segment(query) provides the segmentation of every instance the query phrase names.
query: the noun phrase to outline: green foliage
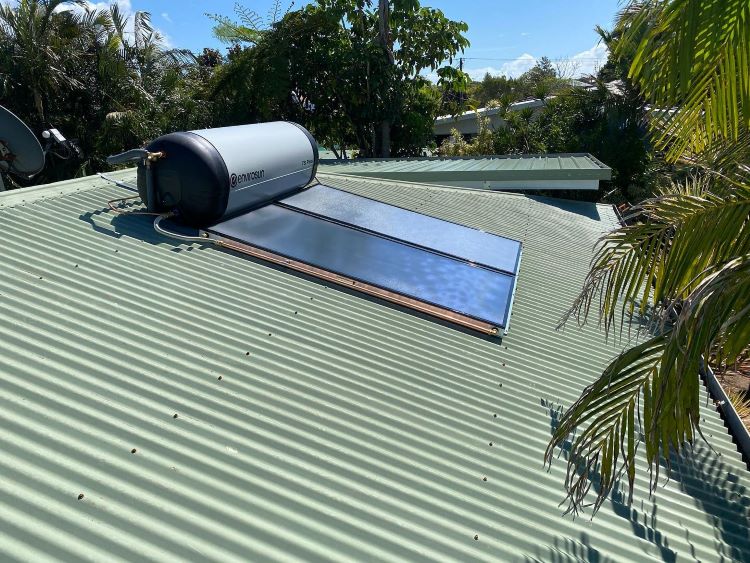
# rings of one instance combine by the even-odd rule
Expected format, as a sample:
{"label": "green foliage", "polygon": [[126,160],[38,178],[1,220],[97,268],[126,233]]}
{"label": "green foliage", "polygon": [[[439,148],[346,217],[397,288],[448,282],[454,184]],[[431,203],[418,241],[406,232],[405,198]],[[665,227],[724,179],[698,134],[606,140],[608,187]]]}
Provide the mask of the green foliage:
{"label": "green foliage", "polygon": [[503,116],[505,123],[504,127],[499,127],[495,132],[493,142],[493,149],[495,154],[530,154],[546,152],[546,146],[545,132],[542,128],[532,109],[527,108],[522,110],[512,111],[506,111]]}
{"label": "green foliage", "polygon": [[662,461],[668,465],[670,452],[679,453],[685,444],[693,443],[699,424],[699,371],[712,350],[716,350],[731,363],[750,343],[750,185],[703,176],[701,189],[681,189],[644,202],[636,211],[634,224],[619,229],[603,237],[582,292],[568,314],[583,323],[595,307],[600,324],[610,333],[635,317],[649,319],[647,327],[652,337],[616,358],[594,384],[566,411],[548,447],[545,458],[551,462],[555,447],[568,442],[574,429],[581,428],[569,452],[566,486],[571,510],[581,510],[593,481],[598,482],[594,511],[599,508],[621,475],[626,475],[631,491],[635,475],[635,450],[643,442],[654,488]]}
{"label": "green foliage", "polygon": [[641,99],[625,85],[623,95],[611,94],[600,82],[597,88],[589,90],[572,90],[548,101],[538,120],[538,128],[545,151],[554,153],[589,152],[613,169],[612,187],[617,189],[625,200],[636,201],[652,195],[651,190],[654,184],[656,170],[660,165],[652,150],[644,124],[645,114]]}
{"label": "green foliage", "polygon": [[475,139],[466,141],[455,134],[444,142],[440,149],[441,155],[463,155],[557,153],[589,152],[613,168],[612,188],[617,190],[616,200],[636,201],[652,195],[662,163],[652,151],[644,125],[643,101],[625,85],[623,95],[613,95],[601,84],[596,88],[587,90],[571,89],[547,100],[541,110],[508,110],[507,97],[503,106],[494,101],[487,104],[488,108],[499,107],[503,125],[492,129],[488,118],[479,118],[479,133]]}
{"label": "green foliage", "polygon": [[742,143],[745,148],[750,144],[750,37],[750,4],[745,0],[674,0],[670,1],[646,0],[629,4],[619,21],[618,29],[622,36],[618,51],[635,53],[628,74],[652,105],[651,122],[658,146],[666,149],[668,158],[674,160],[687,154],[699,155],[718,143]]}
{"label": "green foliage", "polygon": [[86,5],[55,0],[22,0],[16,5],[0,4],[0,102],[28,123],[36,133],[53,125],[76,142],[85,156],[83,161],[72,158],[66,161],[50,155],[44,171],[33,180],[41,183],[106,169],[105,156],[140,144],[167,131],[204,126],[210,122],[210,106],[201,97],[205,70],[190,53],[165,48],[161,36],[152,28],[148,13],[137,12],[129,23],[116,5],[104,10],[97,10]]}
{"label": "green foliage", "polygon": [[466,24],[447,19],[439,10],[421,7],[418,2],[391,2],[390,7],[390,28],[395,64],[391,64],[382,42],[378,40],[381,22],[376,5],[350,0],[322,0],[298,10],[288,12],[256,41],[233,56],[217,74],[213,87],[217,102],[228,105],[230,114],[240,120],[265,119],[291,119],[305,125],[320,142],[328,146],[356,146],[362,156],[381,155],[383,124],[387,124],[390,141],[390,152],[394,155],[415,154],[430,143],[432,123],[439,109],[436,91],[418,74],[425,70],[436,70],[451,87],[461,89],[465,74],[446,70],[441,65],[469,44],[462,34],[466,29]]}
{"label": "green foliage", "polygon": [[467,85],[468,99],[467,106],[475,108],[485,107],[492,103],[499,103],[507,105],[511,103],[535,98],[540,99],[545,99],[551,96],[568,90],[569,86],[565,76],[561,76],[548,57],[541,57],[534,66],[517,78],[511,78],[503,76],[492,76],[487,72],[481,81],[473,81]]}
{"label": "green foliage", "polygon": [[268,30],[290,11],[294,2],[290,2],[285,11],[282,8],[283,0],[275,0],[265,18],[254,11],[236,3],[234,8],[238,21],[233,20],[227,16],[219,14],[205,14],[216,23],[213,28],[214,36],[224,43],[243,43],[256,44]]}
{"label": "green foliage", "polygon": [[727,393],[727,396],[733,408],[741,419],[745,419],[750,418],[750,399],[744,391],[732,390]]}
{"label": "green foliage", "polygon": [[494,76],[486,73],[481,81],[472,82],[468,85],[469,97],[469,105],[476,108],[485,107],[492,101],[504,99],[509,103],[513,101],[518,101],[514,93],[516,89],[516,80],[502,76]]}
{"label": "green foliage", "polygon": [[594,313],[607,334],[641,318],[649,339],[619,356],[565,413],[546,451],[546,461],[551,461],[555,447],[568,443],[573,430],[580,430],[569,451],[566,485],[571,510],[581,511],[593,482],[599,483],[593,505],[596,512],[621,477],[626,476],[632,494],[637,446],[642,443],[655,487],[662,463],[668,467],[671,454],[680,455],[700,431],[698,372],[712,355],[729,364],[737,360],[750,343],[750,185],[747,177],[750,65],[748,51],[750,5],[746,2],[673,0],[632,2],[623,10],[613,34],[602,34],[617,54],[607,73],[621,75],[624,63],[629,63],[628,73],[650,104],[649,124],[657,145],[666,150],[667,158],[720,169],[699,172],[637,207],[625,226],[603,237],[581,293],[563,322],[574,316],[581,324]]}
{"label": "green foliage", "polygon": [[478,134],[470,141],[466,140],[457,129],[453,129],[450,136],[441,146],[439,151],[441,156],[477,156],[493,154],[495,152],[494,143],[494,133],[491,127],[489,118],[477,114],[478,128]]}
{"label": "green foliage", "polygon": [[[278,119],[295,120],[307,126],[322,143],[331,146],[357,146],[361,155],[377,155],[387,146],[393,155],[415,155],[432,144],[432,124],[442,105],[439,90],[418,74],[426,70],[441,73],[443,86],[459,92],[466,88],[467,75],[444,64],[469,44],[465,38],[466,24],[447,19],[441,11],[423,7],[416,0],[398,0],[391,3],[348,0],[323,0],[295,11],[275,0],[266,17],[237,5],[236,21],[225,16],[213,16],[216,36],[232,44],[225,58],[217,50],[205,49],[199,55],[167,48],[145,12],[136,12],[129,22],[116,5],[100,11],[85,3],[59,0],[21,0],[16,4],[0,3],[0,103],[15,112],[38,133],[53,125],[78,144],[84,160],[50,158],[44,171],[33,181],[46,182],[106,169],[106,155],[141,145],[165,132]],[[381,8],[387,7],[386,28]]]}

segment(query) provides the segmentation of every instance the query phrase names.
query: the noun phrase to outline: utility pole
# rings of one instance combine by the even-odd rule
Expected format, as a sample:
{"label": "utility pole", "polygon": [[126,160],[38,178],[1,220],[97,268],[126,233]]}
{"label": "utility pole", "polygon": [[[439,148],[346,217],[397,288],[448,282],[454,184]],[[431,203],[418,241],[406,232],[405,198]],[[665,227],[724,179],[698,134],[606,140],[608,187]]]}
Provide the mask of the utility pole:
{"label": "utility pole", "polygon": [[[378,4],[379,20],[379,37],[387,62],[390,66],[395,66],[395,61],[390,25],[390,7],[389,0],[379,0]],[[391,124],[390,120],[386,118],[381,123],[380,139],[381,143],[380,152],[380,156],[386,158],[390,157],[390,140]]]}

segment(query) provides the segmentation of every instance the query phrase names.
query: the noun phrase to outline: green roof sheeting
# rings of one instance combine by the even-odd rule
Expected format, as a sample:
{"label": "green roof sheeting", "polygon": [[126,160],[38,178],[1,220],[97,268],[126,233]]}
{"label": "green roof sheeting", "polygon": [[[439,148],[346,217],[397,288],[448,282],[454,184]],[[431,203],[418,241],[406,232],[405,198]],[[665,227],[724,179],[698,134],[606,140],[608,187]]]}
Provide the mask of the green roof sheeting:
{"label": "green roof sheeting", "polygon": [[547,473],[541,461],[559,406],[570,405],[624,343],[606,342],[596,326],[556,331],[556,323],[581,287],[597,237],[617,224],[611,207],[500,193],[321,175],[321,180],[346,190],[522,241],[524,246],[510,334],[501,341],[477,336],[384,303],[211,247],[184,244],[156,235],[147,216],[116,216],[105,203],[129,193],[94,177],[0,196],[0,425],[0,560],[243,560],[664,561],[749,560],[750,476],[714,408],[702,398],[703,431],[716,451],[699,442],[689,460],[673,464],[673,477],[648,498],[648,476],[640,462],[634,504],[627,506],[622,495],[606,503],[593,521],[561,515],[565,463],[561,456]]}
{"label": "green roof sheeting", "polygon": [[[589,154],[542,154],[538,155],[522,155],[467,157],[429,157],[341,160],[322,160],[319,170],[325,172],[403,181],[432,183],[503,182],[509,190],[513,188],[512,183],[516,183],[515,189],[524,189],[524,183],[564,181],[571,182],[596,182],[611,179],[611,169]],[[532,184],[529,188],[544,189],[543,185]],[[578,189],[593,189],[587,186]],[[566,185],[570,189],[576,189],[571,185]]]}

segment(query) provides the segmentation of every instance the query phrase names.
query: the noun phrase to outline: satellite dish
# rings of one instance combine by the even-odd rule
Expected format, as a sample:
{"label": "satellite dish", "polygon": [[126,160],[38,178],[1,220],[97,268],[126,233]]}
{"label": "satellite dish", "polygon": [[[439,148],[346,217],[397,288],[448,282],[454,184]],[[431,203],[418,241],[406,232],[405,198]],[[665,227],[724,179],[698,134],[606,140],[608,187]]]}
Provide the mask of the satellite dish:
{"label": "satellite dish", "polygon": [[23,121],[4,107],[0,105],[0,171],[9,173],[28,178],[40,172],[45,164],[45,154],[39,142],[34,134]]}

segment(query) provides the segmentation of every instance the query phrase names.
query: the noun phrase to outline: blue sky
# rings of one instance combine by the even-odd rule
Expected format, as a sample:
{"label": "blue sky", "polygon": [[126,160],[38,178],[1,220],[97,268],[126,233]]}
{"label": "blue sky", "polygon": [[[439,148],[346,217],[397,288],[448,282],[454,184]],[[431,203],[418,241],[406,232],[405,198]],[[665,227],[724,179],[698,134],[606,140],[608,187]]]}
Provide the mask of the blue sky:
{"label": "blue sky", "polygon": [[[619,4],[618,0],[477,0],[422,0],[423,5],[439,8],[450,18],[466,21],[469,25],[468,37],[472,45],[466,52],[465,68],[475,77],[480,77],[485,71],[515,75],[527,69],[537,57],[546,56],[555,59],[574,59],[573,67],[577,73],[590,72],[607,56],[602,45],[597,46],[598,38],[592,29],[597,23],[606,28],[611,25]],[[225,48],[211,35],[212,22],[205,15],[206,11],[232,16],[235,0],[150,0],[118,0],[125,9],[151,11],[154,25],[166,35],[173,46],[198,50],[206,46]],[[242,0],[241,4],[264,15],[272,5],[272,0]]]}

